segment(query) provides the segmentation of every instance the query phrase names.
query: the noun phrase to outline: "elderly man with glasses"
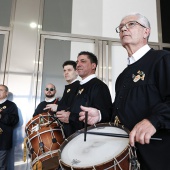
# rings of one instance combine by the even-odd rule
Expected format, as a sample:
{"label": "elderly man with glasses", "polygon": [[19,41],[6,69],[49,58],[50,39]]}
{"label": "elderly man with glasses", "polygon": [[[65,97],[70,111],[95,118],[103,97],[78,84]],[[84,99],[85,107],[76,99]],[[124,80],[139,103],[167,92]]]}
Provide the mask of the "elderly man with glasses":
{"label": "elderly man with glasses", "polygon": [[[140,14],[136,13],[134,14],[130,14],[126,16],[121,20],[120,25],[116,28],[116,32],[119,34],[122,46],[127,50],[128,65],[118,77],[116,83],[115,89],[116,93],[115,100],[113,104],[113,115],[112,122],[115,119],[130,130],[129,139],[130,146],[136,146],[138,159],[140,164],[141,170],[166,170],[170,169],[170,97],[170,52],[163,50],[155,50],[149,47],[148,43],[148,39],[151,31],[150,24],[147,18]],[[89,124],[94,124],[97,116],[99,118],[99,113],[93,108],[82,107],[82,111],[88,111]],[[81,111],[79,120],[84,121],[85,113]],[[156,138],[161,141],[151,139]]]}
{"label": "elderly man with glasses", "polygon": [[56,88],[53,84],[49,83],[48,85],[47,83],[45,90],[44,89],[45,96],[45,100],[40,103],[35,110],[34,115],[33,113],[33,117],[39,114],[49,112],[53,114],[55,114],[57,110],[58,102],[58,98],[55,97],[55,95],[57,91],[56,92]]}

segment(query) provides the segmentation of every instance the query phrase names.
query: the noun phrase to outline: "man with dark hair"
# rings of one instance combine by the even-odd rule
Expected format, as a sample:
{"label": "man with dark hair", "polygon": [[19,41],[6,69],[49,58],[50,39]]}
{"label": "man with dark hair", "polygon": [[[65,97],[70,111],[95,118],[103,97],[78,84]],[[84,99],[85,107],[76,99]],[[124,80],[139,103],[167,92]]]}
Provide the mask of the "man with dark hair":
{"label": "man with dark hair", "polygon": [[18,109],[16,105],[16,104],[11,101],[7,100],[8,93],[8,88],[6,85],[2,85],[1,83],[0,88],[0,170],[7,170],[7,158],[9,151],[12,147],[13,135],[13,131],[14,127],[19,121]]}
{"label": "man with dark hair", "polygon": [[93,107],[97,109],[101,116],[100,117],[97,121],[103,122],[107,122],[110,120],[112,111],[112,104],[110,92],[107,85],[96,77],[95,73],[98,62],[97,57],[92,53],[87,51],[83,51],[78,54],[77,60],[77,64],[76,68],[79,75],[82,79],[80,83],[79,89],[75,97],[73,102],[70,107],[67,111],[63,111],[57,112],[57,116],[59,119],[61,121],[68,125],[70,130],[68,136],[72,134],[78,130],[84,128],[84,123],[79,121],[79,114],[81,111],[81,105],[91,107]]}
{"label": "man with dark hair", "polygon": [[66,118],[68,116],[67,113],[67,112],[58,112],[60,111],[65,111],[69,110],[72,105],[73,100],[74,102],[74,97],[76,96],[79,86],[80,83],[78,79],[77,80],[78,74],[76,68],[76,62],[71,60],[70,60],[63,62],[63,73],[64,77],[68,84],[68,85],[65,86],[64,92],[62,97],[60,101],[59,102],[58,107],[57,109],[58,113],[61,113],[60,118],[61,122],[63,122],[63,128],[66,137],[68,137],[70,133],[70,129],[68,123],[64,123],[63,118]]}
{"label": "man with dark hair", "polygon": [[59,103],[59,105],[57,111],[62,110],[66,110],[71,107],[71,103],[72,103],[74,98],[77,93],[77,90],[79,86],[79,80],[77,79],[78,75],[76,68],[76,62],[71,60],[70,60],[63,62],[63,73],[64,77],[68,84],[68,85],[65,86],[64,92],[62,97]]}
{"label": "man with dark hair", "polygon": [[55,97],[56,91],[57,93],[55,85],[51,84],[53,83],[48,83],[50,84],[47,84],[45,90],[44,89],[45,97],[45,101],[43,101],[40,103],[39,104],[35,110],[34,115],[33,113],[33,117],[39,114],[49,112],[53,114],[55,114],[57,110],[58,102],[58,98]]}

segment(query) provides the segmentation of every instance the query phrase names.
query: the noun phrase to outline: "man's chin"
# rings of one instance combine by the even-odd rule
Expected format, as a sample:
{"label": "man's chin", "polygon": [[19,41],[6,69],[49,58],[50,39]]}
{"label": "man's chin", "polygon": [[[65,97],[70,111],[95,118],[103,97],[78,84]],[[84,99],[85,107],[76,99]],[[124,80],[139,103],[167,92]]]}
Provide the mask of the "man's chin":
{"label": "man's chin", "polygon": [[46,95],[46,97],[50,98],[54,97],[54,95]]}

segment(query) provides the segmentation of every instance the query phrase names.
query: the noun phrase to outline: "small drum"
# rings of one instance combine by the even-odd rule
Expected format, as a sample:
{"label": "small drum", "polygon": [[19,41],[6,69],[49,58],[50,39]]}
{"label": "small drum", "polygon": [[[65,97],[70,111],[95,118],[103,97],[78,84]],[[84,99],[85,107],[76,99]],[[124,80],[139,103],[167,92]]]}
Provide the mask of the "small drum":
{"label": "small drum", "polygon": [[57,122],[56,120],[54,123],[52,117],[48,117],[48,113],[44,114],[42,114],[38,115],[28,122],[26,126],[26,131],[28,139],[27,142],[27,148],[28,148],[31,159],[32,168],[39,160],[42,164],[42,169],[45,170],[49,169],[58,168],[59,164],[58,153],[60,146],[64,140],[65,136],[62,128]]}
{"label": "small drum", "polygon": [[127,135],[129,132],[128,130],[120,126],[121,125],[115,126],[114,124],[110,123],[103,123],[99,124],[94,125],[96,126],[91,126],[87,128],[87,132],[86,141],[84,141],[84,129],[81,130],[75,133],[63,142],[60,148],[60,154],[59,158],[60,166],[65,170],[102,170],[106,169],[113,170],[130,170],[131,168],[131,164],[128,160],[132,158],[133,153],[129,144],[129,140],[128,138],[124,138],[107,136],[100,135],[88,134],[88,132],[94,132],[123,134]]}

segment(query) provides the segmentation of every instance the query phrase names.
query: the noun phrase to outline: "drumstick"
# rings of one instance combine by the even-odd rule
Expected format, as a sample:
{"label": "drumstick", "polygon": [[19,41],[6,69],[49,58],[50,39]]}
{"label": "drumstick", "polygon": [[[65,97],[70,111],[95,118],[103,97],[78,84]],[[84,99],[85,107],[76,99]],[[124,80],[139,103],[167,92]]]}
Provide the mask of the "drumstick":
{"label": "drumstick", "polygon": [[[105,136],[116,137],[125,138],[129,138],[129,135],[127,134],[121,134],[109,133],[95,132],[90,132],[88,131],[85,133],[89,134],[98,135]],[[160,141],[163,139],[161,138],[151,138],[151,140],[155,140]]]}
{"label": "drumstick", "polygon": [[[88,111],[85,111],[85,122],[84,135],[84,141],[86,141],[86,136],[87,132],[86,134],[87,130],[87,126],[88,116]],[[86,99],[85,107],[88,107],[88,95],[85,94],[84,96],[87,100]]]}
{"label": "drumstick", "polygon": [[[47,127],[56,121],[57,121],[57,122],[61,127],[62,125],[59,120],[60,119],[53,117],[55,116],[50,116],[55,119],[52,120],[54,121],[52,121],[48,124],[45,126]],[[70,107],[69,106],[66,110],[65,108],[65,112],[69,111]]]}
{"label": "drumstick", "polygon": [[89,112],[85,111],[85,122],[84,135],[84,141],[86,141],[87,128],[87,123],[88,117],[88,113]]}

